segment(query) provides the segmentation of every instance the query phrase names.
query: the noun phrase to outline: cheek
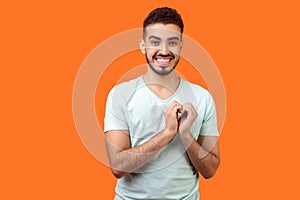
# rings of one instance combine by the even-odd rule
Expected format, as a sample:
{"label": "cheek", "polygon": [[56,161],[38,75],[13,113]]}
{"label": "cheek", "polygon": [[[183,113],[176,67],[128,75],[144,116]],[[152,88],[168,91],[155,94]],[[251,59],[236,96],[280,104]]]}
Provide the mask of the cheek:
{"label": "cheek", "polygon": [[152,54],[153,54],[159,50],[161,48],[157,47],[153,47],[149,46],[151,47],[146,47],[146,51]]}
{"label": "cheek", "polygon": [[145,49],[145,52],[148,58],[152,58],[152,56],[156,54],[157,50],[157,49],[152,48],[149,48]]}
{"label": "cheek", "polygon": [[180,52],[180,48],[171,48],[170,51],[177,56],[179,56]]}

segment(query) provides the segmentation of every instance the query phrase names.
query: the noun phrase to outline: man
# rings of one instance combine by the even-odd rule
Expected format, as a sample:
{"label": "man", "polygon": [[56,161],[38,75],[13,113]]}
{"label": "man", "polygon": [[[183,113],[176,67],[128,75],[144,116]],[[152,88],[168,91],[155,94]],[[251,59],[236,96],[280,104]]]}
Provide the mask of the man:
{"label": "man", "polygon": [[165,7],[153,10],[144,21],[143,30],[143,38],[140,43],[141,52],[145,54],[148,65],[146,74],[133,80],[119,84],[110,91],[107,100],[104,124],[107,152],[113,174],[118,178],[115,200],[124,199],[199,199],[199,178],[198,171],[205,178],[209,178],[214,175],[219,165],[220,159],[218,144],[218,135],[216,113],[213,99],[208,91],[177,76],[174,69],[178,63],[183,43],[182,36],[184,26],[180,15],[173,9]]}

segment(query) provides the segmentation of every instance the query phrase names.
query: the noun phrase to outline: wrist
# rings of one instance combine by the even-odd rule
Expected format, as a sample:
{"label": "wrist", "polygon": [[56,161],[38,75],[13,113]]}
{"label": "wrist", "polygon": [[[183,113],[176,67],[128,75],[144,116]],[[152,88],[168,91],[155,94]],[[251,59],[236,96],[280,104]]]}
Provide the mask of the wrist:
{"label": "wrist", "polygon": [[179,128],[178,132],[180,136],[185,137],[187,137],[191,135],[190,130],[189,128],[183,128],[181,129]]}
{"label": "wrist", "polygon": [[174,137],[176,135],[177,131],[168,129],[167,128],[163,130],[163,133],[169,137]]}
{"label": "wrist", "polygon": [[182,131],[180,132],[179,133],[180,139],[184,142],[188,142],[193,140],[194,138],[190,132],[191,131]]}

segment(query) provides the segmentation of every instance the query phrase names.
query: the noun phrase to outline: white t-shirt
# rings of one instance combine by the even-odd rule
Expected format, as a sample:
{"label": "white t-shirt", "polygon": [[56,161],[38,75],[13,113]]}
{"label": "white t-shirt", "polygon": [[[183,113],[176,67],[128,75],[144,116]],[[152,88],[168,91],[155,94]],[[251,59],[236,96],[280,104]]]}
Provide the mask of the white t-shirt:
{"label": "white t-shirt", "polygon": [[[207,90],[197,85],[191,83],[181,78],[180,83],[177,89],[168,99],[162,100],[153,93],[145,83],[142,76],[130,81],[122,83],[114,87],[110,92],[107,99],[105,116],[104,121],[104,131],[117,130],[128,130],[130,137],[131,147],[135,147],[144,143],[163,130],[165,126],[164,108],[174,100],[182,104],[189,102],[193,104],[198,113],[198,115],[190,130],[191,134],[197,139],[199,135],[208,136],[219,136],[217,125],[216,113],[213,99]],[[131,200],[136,199],[179,199],[192,200],[199,199],[199,194],[198,190],[199,180],[198,174],[194,173],[192,165],[187,155],[177,134],[168,145],[161,150],[145,165],[133,173],[128,174],[118,180],[116,188],[116,200],[121,199]]]}

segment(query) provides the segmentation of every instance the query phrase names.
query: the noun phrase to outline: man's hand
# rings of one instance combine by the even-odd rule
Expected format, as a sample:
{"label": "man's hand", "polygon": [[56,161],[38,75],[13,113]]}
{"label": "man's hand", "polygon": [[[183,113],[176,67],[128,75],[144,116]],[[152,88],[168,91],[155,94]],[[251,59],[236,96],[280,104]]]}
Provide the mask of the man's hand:
{"label": "man's hand", "polygon": [[178,130],[178,120],[177,115],[178,117],[178,111],[179,113],[182,106],[177,101],[173,101],[166,107],[164,111],[166,127],[165,130],[167,134],[169,134],[174,137],[176,134]]}
{"label": "man's hand", "polygon": [[195,109],[191,103],[186,103],[181,107],[179,111],[181,114],[181,116],[179,122],[179,134],[181,135],[186,134],[190,134],[190,129],[198,115]]}
{"label": "man's hand", "polygon": [[197,141],[190,132],[190,129],[198,115],[195,109],[191,103],[185,103],[180,110],[181,116],[179,123],[179,128],[178,132],[185,149],[190,160],[196,170],[199,171],[204,178],[208,178],[212,177],[215,173],[218,167],[220,162],[220,158],[218,146],[218,137],[206,136],[199,136]]}

